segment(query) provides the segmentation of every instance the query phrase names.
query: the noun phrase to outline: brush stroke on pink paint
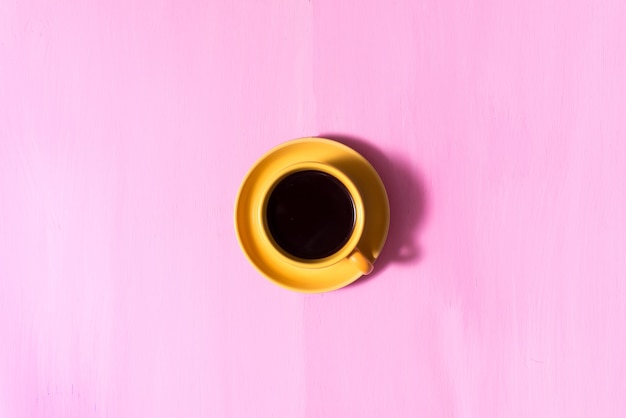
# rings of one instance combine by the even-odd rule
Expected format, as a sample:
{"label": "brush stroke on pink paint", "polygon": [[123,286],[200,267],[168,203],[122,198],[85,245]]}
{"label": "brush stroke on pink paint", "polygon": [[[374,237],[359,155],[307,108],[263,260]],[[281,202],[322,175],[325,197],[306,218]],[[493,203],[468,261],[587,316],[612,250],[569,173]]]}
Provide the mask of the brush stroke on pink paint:
{"label": "brush stroke on pink paint", "polygon": [[[484,417],[626,417],[626,10],[623,1],[399,1],[345,0],[93,2],[32,0],[0,3],[0,417]],[[285,291],[260,276],[247,262],[237,244],[232,220],[236,190],[250,166],[268,149],[291,138],[317,135],[340,139],[369,158],[387,185],[392,212],[389,240],[373,275],[344,289],[316,296]]]}

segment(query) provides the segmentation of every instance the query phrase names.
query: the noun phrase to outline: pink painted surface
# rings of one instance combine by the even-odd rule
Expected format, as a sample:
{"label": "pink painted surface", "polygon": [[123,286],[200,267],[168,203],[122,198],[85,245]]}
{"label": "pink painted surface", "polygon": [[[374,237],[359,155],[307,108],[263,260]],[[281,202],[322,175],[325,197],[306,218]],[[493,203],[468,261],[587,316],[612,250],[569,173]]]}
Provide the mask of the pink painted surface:
{"label": "pink painted surface", "polygon": [[[332,1],[48,1],[0,1],[0,417],[625,417],[626,409],[626,11],[623,1]],[[247,264],[237,245],[232,217],[235,194],[246,171],[262,153],[284,140],[309,135],[331,135],[356,147],[372,160],[389,188],[393,216],[389,242],[373,276],[339,292],[304,296],[273,286]]]}

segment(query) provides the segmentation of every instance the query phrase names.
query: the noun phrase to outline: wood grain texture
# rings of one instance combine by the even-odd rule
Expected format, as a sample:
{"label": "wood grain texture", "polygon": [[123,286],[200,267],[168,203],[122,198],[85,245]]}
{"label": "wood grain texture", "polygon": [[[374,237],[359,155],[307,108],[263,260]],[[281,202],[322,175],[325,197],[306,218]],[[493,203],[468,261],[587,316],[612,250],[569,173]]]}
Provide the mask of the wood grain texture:
{"label": "wood grain texture", "polygon": [[[622,1],[355,1],[92,1],[0,1],[0,417],[626,417],[626,44],[626,8]],[[244,258],[236,242],[232,215],[237,188],[248,169],[263,152],[284,140],[310,135],[330,136],[353,146],[373,162],[388,188],[392,212],[390,238],[373,275],[345,289],[322,295],[301,295],[280,289],[259,276]]]}

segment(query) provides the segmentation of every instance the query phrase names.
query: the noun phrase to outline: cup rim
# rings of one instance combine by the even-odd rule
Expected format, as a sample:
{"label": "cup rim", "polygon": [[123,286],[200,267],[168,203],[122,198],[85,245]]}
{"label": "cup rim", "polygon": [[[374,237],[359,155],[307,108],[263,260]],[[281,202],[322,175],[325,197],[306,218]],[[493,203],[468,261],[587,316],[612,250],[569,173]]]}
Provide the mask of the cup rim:
{"label": "cup rim", "polygon": [[[364,206],[361,194],[355,184],[344,172],[333,165],[317,161],[302,161],[291,164],[276,172],[267,183],[268,184],[261,197],[257,213],[258,224],[261,235],[268,245],[274,252],[276,257],[284,262],[301,268],[316,269],[328,267],[348,258],[357,248],[363,234],[365,222]],[[349,192],[355,211],[355,221],[351,235],[344,245],[336,252],[326,257],[318,259],[304,259],[291,255],[279,246],[269,232],[265,215],[269,198],[272,192],[279,182],[289,175],[302,171],[309,170],[321,171],[332,176],[341,183]]]}

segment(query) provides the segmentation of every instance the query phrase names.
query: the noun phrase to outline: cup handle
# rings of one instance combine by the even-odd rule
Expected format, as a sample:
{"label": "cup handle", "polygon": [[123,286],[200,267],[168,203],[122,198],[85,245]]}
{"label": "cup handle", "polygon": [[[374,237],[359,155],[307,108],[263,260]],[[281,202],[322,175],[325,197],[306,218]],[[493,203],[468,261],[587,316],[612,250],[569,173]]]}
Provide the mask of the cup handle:
{"label": "cup handle", "polygon": [[348,258],[362,273],[364,275],[371,273],[373,269],[373,265],[368,258],[367,259],[357,247],[351,254]]}

